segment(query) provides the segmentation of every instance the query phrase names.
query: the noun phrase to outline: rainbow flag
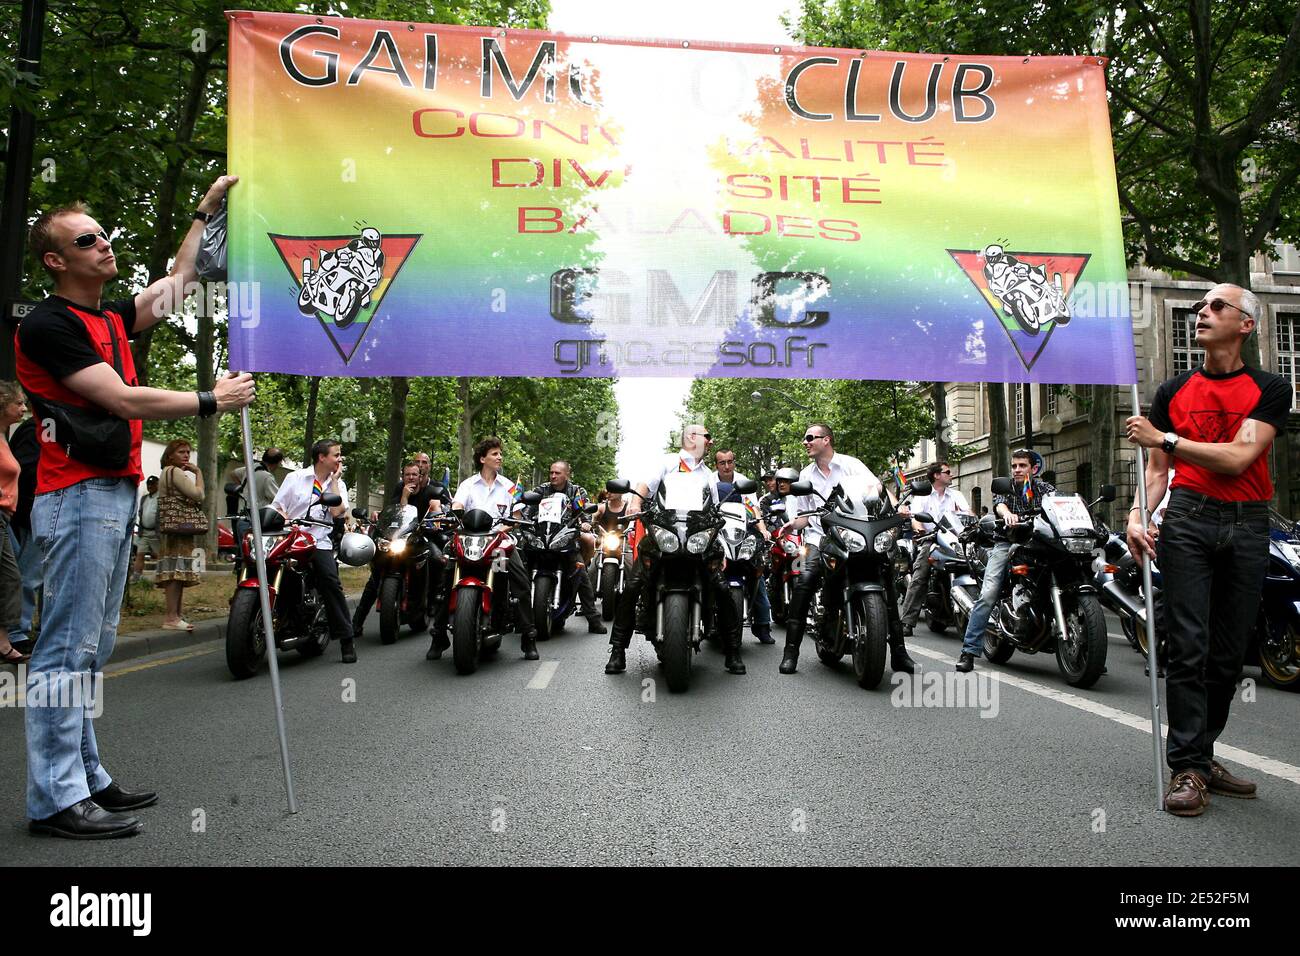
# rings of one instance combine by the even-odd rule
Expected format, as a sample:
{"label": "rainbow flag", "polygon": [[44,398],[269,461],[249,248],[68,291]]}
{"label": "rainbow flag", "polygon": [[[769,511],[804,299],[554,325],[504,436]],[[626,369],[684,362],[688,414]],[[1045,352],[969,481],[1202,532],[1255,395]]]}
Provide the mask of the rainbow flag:
{"label": "rainbow flag", "polygon": [[584,508],[591,503],[590,499],[584,494],[583,495],[575,496],[574,501],[574,507],[579,510]]}
{"label": "rainbow flag", "polygon": [[758,512],[750,498],[746,497],[744,501],[745,510],[748,517],[752,519],[757,519],[759,516]]}
{"label": "rainbow flag", "polygon": [[897,490],[901,495],[904,487],[904,483],[902,477],[902,467],[896,464],[891,470],[891,475]]}
{"label": "rainbow flag", "polygon": [[507,489],[513,500],[518,501],[522,498],[523,491],[519,485],[515,482],[511,482],[508,489]]}
{"label": "rainbow flag", "polygon": [[312,495],[313,498],[323,496],[324,491],[323,486],[319,478],[313,478]]}

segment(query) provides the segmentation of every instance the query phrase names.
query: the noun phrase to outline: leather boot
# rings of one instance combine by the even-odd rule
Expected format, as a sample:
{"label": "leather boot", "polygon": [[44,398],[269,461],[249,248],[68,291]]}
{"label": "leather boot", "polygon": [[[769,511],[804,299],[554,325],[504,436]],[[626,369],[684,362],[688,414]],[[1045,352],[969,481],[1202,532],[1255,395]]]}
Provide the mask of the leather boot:
{"label": "leather boot", "polygon": [[436,660],[440,659],[444,650],[449,646],[449,642],[445,634],[439,633],[435,633],[432,638],[430,647],[426,654],[426,660]]}
{"label": "leather boot", "polygon": [[782,674],[794,674],[797,668],[799,649],[797,644],[787,643],[784,649],[783,658],[778,670]]}
{"label": "leather boot", "polygon": [[610,657],[605,669],[605,674],[616,674],[623,673],[626,668],[626,663],[625,650],[620,644],[614,644],[611,649]]}
{"label": "leather boot", "polygon": [[526,660],[539,660],[539,654],[536,645],[536,632],[523,634],[521,641],[521,649]]}
{"label": "leather boot", "polygon": [[907,652],[904,642],[900,641],[890,644],[890,665],[893,672],[915,673],[915,662]]}
{"label": "leather boot", "polygon": [[746,668],[741,658],[740,648],[737,644],[728,648],[725,653],[724,667],[730,674],[742,675],[747,673]]}

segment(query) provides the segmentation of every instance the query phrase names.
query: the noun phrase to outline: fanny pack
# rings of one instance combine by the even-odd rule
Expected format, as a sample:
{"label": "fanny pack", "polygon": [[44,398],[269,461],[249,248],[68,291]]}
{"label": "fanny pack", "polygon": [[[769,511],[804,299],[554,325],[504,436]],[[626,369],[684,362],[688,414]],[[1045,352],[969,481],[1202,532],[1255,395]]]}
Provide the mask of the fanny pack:
{"label": "fanny pack", "polygon": [[[129,421],[97,408],[84,408],[33,395],[33,403],[41,417],[52,422],[54,443],[61,447],[70,458],[91,466],[108,470],[120,470],[128,467],[132,445],[131,429]],[[113,319],[106,319],[113,355],[113,368],[126,381]]]}

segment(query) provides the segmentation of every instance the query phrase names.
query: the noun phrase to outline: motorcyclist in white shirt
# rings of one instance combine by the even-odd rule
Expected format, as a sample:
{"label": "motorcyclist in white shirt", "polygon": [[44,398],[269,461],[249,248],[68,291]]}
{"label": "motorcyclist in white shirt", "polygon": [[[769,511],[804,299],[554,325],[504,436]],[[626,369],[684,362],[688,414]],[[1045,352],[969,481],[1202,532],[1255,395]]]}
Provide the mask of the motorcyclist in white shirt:
{"label": "motorcyclist in white shirt", "polygon": [[[796,673],[800,645],[806,625],[807,611],[813,596],[822,579],[822,566],[819,547],[822,536],[820,519],[799,516],[788,520],[781,531],[805,529],[803,540],[807,550],[803,570],[791,596],[788,612],[784,654],[779,669],[781,674]],[[884,486],[869,468],[858,459],[834,451],[832,430],[825,423],[812,423],[805,431],[803,443],[810,461],[800,474],[800,481],[809,481],[820,495],[827,496],[843,477],[864,476],[884,494]],[[916,665],[906,651],[892,583],[892,575],[887,575],[885,583],[890,626],[891,670],[913,673]],[[798,500],[799,511],[807,511],[821,506],[824,498],[807,496]],[[903,507],[902,513],[910,513]]]}
{"label": "motorcyclist in white shirt", "polygon": [[[645,481],[638,483],[635,489],[640,497],[631,495],[626,514],[634,514],[642,510],[643,502],[652,499],[665,475],[672,473],[691,473],[698,477],[702,487],[707,485],[716,504],[717,500],[717,480],[704,462],[712,439],[706,427],[697,423],[683,428],[680,452],[665,456],[656,472]],[[610,640],[611,654],[605,669],[606,674],[622,673],[626,666],[626,650],[630,643],[634,628],[637,605],[641,592],[653,569],[650,559],[639,556],[625,579],[624,591],[619,598]],[[726,585],[719,568],[710,568],[711,594],[706,590],[705,601],[712,600],[716,607],[724,648],[726,669],[733,674],[746,673],[740,654],[741,626],[726,590]]]}
{"label": "motorcyclist in white shirt", "polygon": [[[941,461],[931,464],[927,469],[926,475],[932,486],[931,495],[924,499],[913,499],[911,506],[913,513],[929,514],[937,522],[945,513],[972,514],[971,510],[964,495],[952,485],[952,472],[948,462]],[[933,543],[927,543],[914,555],[912,576],[902,608],[901,619],[905,636],[910,636],[919,618],[920,611],[925,599],[930,570],[928,558]],[[913,518],[913,529],[918,535],[935,532],[936,524],[924,524]]]}

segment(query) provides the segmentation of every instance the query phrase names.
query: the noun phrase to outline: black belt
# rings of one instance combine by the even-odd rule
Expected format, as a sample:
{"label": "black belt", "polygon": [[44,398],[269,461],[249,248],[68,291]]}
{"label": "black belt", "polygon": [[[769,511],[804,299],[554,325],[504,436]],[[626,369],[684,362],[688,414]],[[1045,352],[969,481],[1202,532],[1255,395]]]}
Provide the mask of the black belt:
{"label": "black belt", "polygon": [[1189,507],[1193,513],[1215,512],[1220,513],[1232,513],[1238,521],[1244,517],[1267,516],[1271,501],[1223,501],[1204,494],[1197,493],[1186,489],[1180,488],[1172,491],[1169,506],[1180,505]]}

